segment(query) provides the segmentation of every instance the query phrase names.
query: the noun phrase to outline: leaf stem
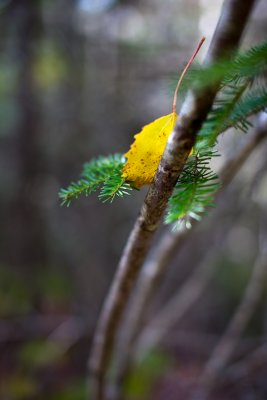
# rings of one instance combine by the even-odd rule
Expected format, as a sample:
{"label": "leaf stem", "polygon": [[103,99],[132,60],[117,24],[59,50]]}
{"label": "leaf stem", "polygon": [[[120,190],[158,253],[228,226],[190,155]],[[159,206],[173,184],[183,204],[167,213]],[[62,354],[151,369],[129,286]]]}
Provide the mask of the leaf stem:
{"label": "leaf stem", "polygon": [[197,47],[191,57],[183,71],[178,81],[174,94],[173,102],[172,107],[172,112],[174,112],[176,111],[177,101],[178,90],[179,90],[181,83],[186,73],[200,49],[206,38],[203,36]]}

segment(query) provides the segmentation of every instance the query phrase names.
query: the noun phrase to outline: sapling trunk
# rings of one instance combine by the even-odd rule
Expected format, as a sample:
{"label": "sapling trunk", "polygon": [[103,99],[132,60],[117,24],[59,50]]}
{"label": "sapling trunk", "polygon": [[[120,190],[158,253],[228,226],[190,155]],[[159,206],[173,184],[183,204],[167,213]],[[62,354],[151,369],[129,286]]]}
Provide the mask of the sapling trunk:
{"label": "sapling trunk", "polygon": [[[128,299],[151,243],[155,232],[160,222],[170,196],[192,148],[196,140],[197,133],[211,108],[219,86],[219,81],[212,87],[196,93],[190,93],[187,97],[181,111],[178,122],[169,138],[166,148],[154,179],[126,245],[110,290],[103,307],[96,331],[89,364],[90,374],[90,381],[94,400],[105,400],[105,382],[111,355],[113,350],[115,337],[121,317],[126,306]],[[226,0],[205,63],[211,63],[232,52],[237,48],[245,26],[255,1],[256,0]]]}

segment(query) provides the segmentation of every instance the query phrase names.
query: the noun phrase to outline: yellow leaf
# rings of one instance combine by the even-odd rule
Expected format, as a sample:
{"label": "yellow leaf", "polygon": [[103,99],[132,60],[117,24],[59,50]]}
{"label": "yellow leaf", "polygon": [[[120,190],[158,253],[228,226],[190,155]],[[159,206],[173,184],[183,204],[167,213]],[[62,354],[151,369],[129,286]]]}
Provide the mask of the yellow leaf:
{"label": "yellow leaf", "polygon": [[127,161],[123,168],[123,172],[122,177],[134,187],[139,188],[144,185],[152,183],[155,174],[161,159],[169,136],[173,129],[177,119],[176,109],[177,95],[180,85],[185,74],[197,54],[205,39],[203,36],[200,42],[183,71],[178,81],[174,94],[172,109],[172,113],[159,118],[142,128],[141,132],[135,135],[135,140],[128,151],[125,155]]}
{"label": "yellow leaf", "polygon": [[143,127],[140,133],[136,134],[134,143],[131,146],[129,151],[125,155],[127,161],[123,169],[123,177],[127,182],[131,182],[135,187],[139,188],[144,185],[152,183],[155,174],[162,156],[169,136],[173,129],[177,119],[177,114],[174,112],[159,118]]}

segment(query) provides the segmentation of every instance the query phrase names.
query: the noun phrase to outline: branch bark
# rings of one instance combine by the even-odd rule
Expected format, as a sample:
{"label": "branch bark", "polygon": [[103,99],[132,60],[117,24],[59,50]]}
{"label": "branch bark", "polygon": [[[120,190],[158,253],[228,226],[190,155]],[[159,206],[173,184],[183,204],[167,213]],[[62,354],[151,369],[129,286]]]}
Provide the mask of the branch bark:
{"label": "branch bark", "polygon": [[[188,95],[182,108],[178,122],[168,141],[167,145],[153,183],[148,192],[139,215],[128,240],[121,259],[109,293],[104,304],[97,327],[94,339],[92,351],[89,363],[91,387],[94,400],[105,400],[104,386],[110,358],[113,349],[115,337],[120,319],[127,303],[130,293],[148,250],[155,232],[159,224],[169,198],[191,150],[195,142],[197,133],[211,108],[218,89],[218,84],[202,92]],[[243,0],[226,0],[206,60],[207,64],[227,55],[237,48],[243,31],[255,1],[256,0],[247,0],[244,4]]]}

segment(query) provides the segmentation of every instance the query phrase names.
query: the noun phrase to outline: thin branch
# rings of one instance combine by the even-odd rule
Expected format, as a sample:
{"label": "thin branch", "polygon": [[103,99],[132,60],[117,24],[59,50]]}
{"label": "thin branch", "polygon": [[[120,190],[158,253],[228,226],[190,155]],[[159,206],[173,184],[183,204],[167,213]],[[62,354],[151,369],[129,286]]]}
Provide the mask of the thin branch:
{"label": "thin branch", "polygon": [[[201,93],[188,95],[182,108],[178,122],[169,139],[154,181],[149,190],[139,215],[127,242],[109,293],[103,307],[96,330],[89,364],[91,389],[95,400],[105,400],[105,381],[116,334],[121,317],[126,305],[132,288],[135,282],[151,243],[155,232],[159,224],[169,198],[191,150],[195,142],[197,133],[211,108],[218,89],[219,83]],[[223,9],[206,62],[212,62],[228,54],[237,48],[243,31],[255,1],[256,0],[247,0],[244,4],[243,0],[227,0]]]}
{"label": "thin branch", "polygon": [[[118,392],[125,378],[128,374],[135,350],[135,343],[140,331],[148,304],[168,266],[170,261],[174,255],[178,253],[191,230],[184,229],[175,233],[166,232],[158,243],[150,257],[145,264],[128,308],[127,314],[123,323],[119,338],[119,348],[116,355],[117,379],[115,391]],[[260,115],[253,134],[249,136],[245,144],[233,158],[226,161],[222,169],[219,173],[222,184],[215,196],[217,200],[220,195],[227,187],[251,154],[263,140],[267,138],[267,121],[266,114],[260,114]],[[196,278],[198,280],[200,270],[200,280],[198,288],[198,295],[201,294],[201,285],[203,290],[209,279],[209,267],[207,263],[207,270],[202,278],[202,269],[206,267],[201,266],[197,269],[185,284],[192,295],[188,297],[187,291],[182,290],[187,300],[179,292],[177,295],[177,300],[173,300],[163,308],[175,310],[175,315],[172,311],[172,317],[166,317],[169,323],[166,323],[163,310],[159,313],[163,316],[161,322],[156,324],[160,329],[160,333],[155,334],[153,344],[156,345],[165,334],[179,319],[183,314],[193,303],[196,298],[197,293],[189,288],[194,288]],[[140,339],[141,344],[136,346],[144,348],[144,342],[148,343],[144,338],[149,336],[149,326]],[[198,221],[192,220],[194,226],[198,224]],[[151,348],[153,342],[149,341],[149,346]],[[151,327],[155,326],[153,319]],[[180,309],[180,304],[182,304],[182,309]]]}
{"label": "thin branch", "polygon": [[260,248],[259,255],[254,265],[253,272],[242,299],[233,316],[224,334],[212,353],[212,354],[205,367],[199,383],[201,396],[203,399],[207,397],[209,392],[215,384],[218,376],[228,363],[239,340],[239,339],[251,318],[258,304],[265,282],[267,266],[267,257],[266,234],[261,233],[260,242]]}

